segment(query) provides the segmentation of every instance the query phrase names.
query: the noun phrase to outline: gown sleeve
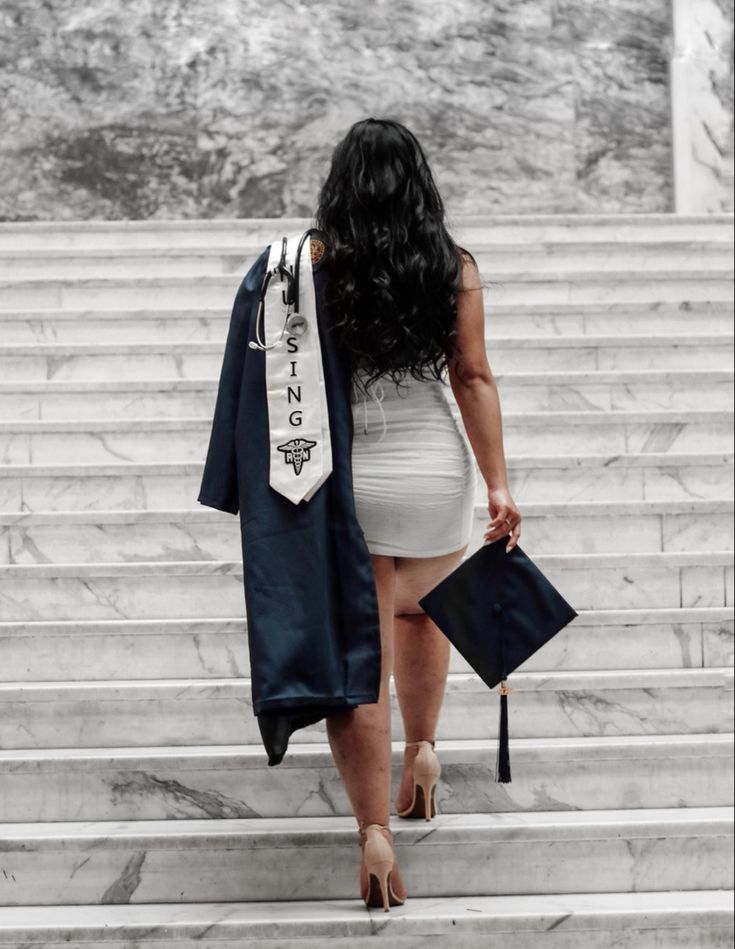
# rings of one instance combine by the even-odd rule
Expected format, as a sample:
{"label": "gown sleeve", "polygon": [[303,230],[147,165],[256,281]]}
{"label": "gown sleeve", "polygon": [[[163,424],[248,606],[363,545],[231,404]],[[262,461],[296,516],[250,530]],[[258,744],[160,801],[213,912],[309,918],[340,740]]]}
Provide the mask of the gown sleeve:
{"label": "gown sleeve", "polygon": [[209,443],[197,501],[204,505],[235,515],[239,512],[237,465],[235,432],[250,321],[256,316],[261,285],[269,255],[268,246],[253,264],[239,286],[232,308],[219,381]]}

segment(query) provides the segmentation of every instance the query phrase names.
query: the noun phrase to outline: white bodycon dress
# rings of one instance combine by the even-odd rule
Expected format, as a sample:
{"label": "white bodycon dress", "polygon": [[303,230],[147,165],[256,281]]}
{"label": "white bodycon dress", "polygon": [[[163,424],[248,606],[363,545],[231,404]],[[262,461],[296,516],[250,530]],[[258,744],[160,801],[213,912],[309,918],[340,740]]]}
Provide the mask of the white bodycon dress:
{"label": "white bodycon dress", "polygon": [[429,557],[457,551],[470,541],[477,482],[474,457],[465,432],[453,414],[447,395],[448,384],[435,380],[417,380],[408,374],[397,387],[388,375],[373,382],[366,398],[362,389],[353,384],[351,396],[354,428],[352,455],[353,485],[356,514],[370,553],[409,557]]}

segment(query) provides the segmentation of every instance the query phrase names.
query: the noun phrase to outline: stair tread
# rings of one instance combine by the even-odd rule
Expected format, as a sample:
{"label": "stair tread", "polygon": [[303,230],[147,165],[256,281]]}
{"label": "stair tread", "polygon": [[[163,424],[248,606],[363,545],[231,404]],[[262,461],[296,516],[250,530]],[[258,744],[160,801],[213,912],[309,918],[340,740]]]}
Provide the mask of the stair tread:
{"label": "stair tread", "polygon": [[[430,831],[438,836],[459,837],[483,834],[504,838],[525,834],[529,836],[542,835],[583,836],[591,830],[598,835],[618,836],[626,829],[633,833],[650,837],[663,833],[667,836],[674,834],[707,831],[716,835],[732,832],[735,809],[731,806],[652,808],[619,810],[535,811],[457,814],[436,814]],[[170,845],[182,837],[239,838],[276,835],[356,834],[355,818],[351,815],[318,817],[186,818],[175,820],[103,820],[0,823],[0,833],[6,850],[13,849],[13,842],[35,841],[52,849],[55,840],[87,841],[91,838],[103,838],[114,846],[127,845],[131,839],[145,841],[159,840]],[[395,820],[392,825],[395,838],[425,837],[424,821],[406,823]]]}
{"label": "stair tread", "polygon": [[[573,269],[545,271],[534,269],[525,270],[498,266],[493,269],[492,280],[501,282],[510,280],[527,283],[557,283],[565,281],[583,279],[589,282],[610,280],[617,281],[643,280],[648,284],[664,279],[686,280],[691,279],[733,279],[732,267],[722,266],[699,268],[695,266],[668,269],[664,267],[635,270],[623,267],[617,269],[577,270]],[[13,278],[0,274],[0,288],[11,289],[26,286],[50,287],[59,286],[103,286],[126,284],[141,287],[151,287],[172,285],[186,287],[193,286],[230,286],[240,281],[243,276],[240,272],[225,274],[143,274],[139,275],[117,274],[63,277],[54,275],[46,277],[38,275]]]}
{"label": "stair tread", "polygon": [[382,942],[389,938],[394,924],[401,933],[444,932],[455,934],[472,931],[503,932],[593,929],[629,929],[639,921],[649,927],[674,927],[692,917],[706,916],[724,926],[731,922],[733,911],[733,893],[725,890],[676,891],[513,896],[410,897],[404,906],[393,907],[388,915],[379,908],[368,912],[356,892],[355,899],[341,900],[201,903],[130,903],[95,905],[13,906],[0,908],[0,942],[17,941],[44,942],[57,930],[80,942],[102,937],[146,938],[154,927],[165,928],[169,939],[181,934],[194,938],[213,937],[215,930],[223,935],[262,936],[290,935],[318,937],[338,934],[348,924],[351,936],[376,935],[376,919],[381,920]]}
{"label": "stair tread", "polygon": [[[636,334],[542,334],[530,336],[494,335],[488,341],[494,349],[515,347],[532,348],[540,345],[549,348],[633,345],[637,346],[684,345],[706,344],[717,345],[733,341],[733,332],[649,333]],[[161,341],[91,343],[0,343],[0,357],[7,355],[48,355],[99,354],[184,353],[191,352],[221,354],[225,340],[182,342]]]}
{"label": "stair tread", "polygon": [[[521,314],[557,315],[564,313],[584,312],[609,314],[642,312],[653,316],[657,315],[683,312],[689,314],[717,312],[730,315],[735,301],[731,296],[723,299],[682,301],[662,301],[653,308],[650,301],[587,301],[572,300],[567,302],[513,302],[493,301],[492,313],[496,315]],[[226,305],[210,306],[204,304],[195,307],[183,305],[179,307],[163,306],[96,307],[92,309],[75,307],[60,309],[45,307],[17,307],[0,310],[0,322],[21,319],[43,320],[50,319],[68,321],[92,316],[96,319],[114,320],[125,319],[171,319],[175,320],[198,319],[229,319],[230,310]]]}
{"label": "stair tread", "polygon": [[[40,511],[0,512],[0,525],[33,525],[52,524],[61,528],[66,524],[100,524],[173,523],[197,521],[211,522],[217,520],[230,525],[232,516],[200,506],[196,508],[127,508],[120,510],[93,509],[54,511]],[[618,517],[664,514],[680,515],[713,513],[722,514],[731,513],[735,507],[735,499],[724,498],[626,501],[619,500],[603,501],[557,501],[524,503],[523,511],[525,518],[568,515],[589,517],[612,515]],[[476,519],[484,520],[487,514],[487,503],[478,500],[474,507]]]}
{"label": "stair tread", "polygon": [[[540,412],[511,411],[503,413],[506,423],[534,424],[568,424],[594,425],[632,422],[673,424],[725,419],[733,419],[735,411],[730,408],[698,409],[674,409],[584,410],[551,410]],[[112,431],[145,430],[149,431],[174,430],[211,426],[211,419],[204,416],[184,416],[159,418],[130,416],[122,419],[93,417],[77,419],[34,419],[0,420],[0,431],[29,431],[33,432],[84,431],[91,429],[103,429]]]}
{"label": "stair tread", "polygon": [[[524,455],[509,453],[506,457],[508,465],[515,468],[554,467],[574,468],[676,466],[684,464],[702,464],[716,466],[735,462],[735,453],[723,451],[702,451],[698,452],[663,452],[595,454],[539,455],[530,454]],[[203,462],[179,461],[138,461],[130,462],[122,461],[108,462],[87,463],[70,462],[54,464],[46,463],[24,464],[18,463],[0,464],[0,477],[7,476],[30,475],[43,476],[56,473],[69,476],[91,473],[109,475],[141,473],[171,474],[201,474]]]}
{"label": "stair tread", "polygon": [[[132,240],[127,244],[118,244],[113,248],[106,248],[98,244],[62,245],[33,248],[0,248],[0,258],[19,259],[30,257],[107,257],[115,255],[150,257],[211,256],[232,256],[243,257],[259,253],[263,249],[256,239],[251,238],[245,242],[232,240],[219,244],[212,241],[182,246],[172,246],[165,242],[157,246],[144,247]],[[621,242],[610,236],[604,236],[592,245],[587,241],[575,240],[561,241],[550,239],[533,238],[527,241],[513,240],[499,242],[488,239],[476,239],[473,244],[473,251],[481,253],[491,251],[534,253],[560,249],[566,252],[572,249],[583,254],[592,249],[617,251],[632,247],[637,250],[647,247],[666,250],[677,249],[698,251],[733,247],[732,235],[723,237],[663,239],[650,237],[632,238]]]}
{"label": "stair tread", "polygon": [[[130,219],[106,220],[101,219],[57,221],[40,220],[36,221],[0,222],[0,232],[15,234],[27,231],[31,233],[78,232],[83,234],[107,231],[125,233],[138,230],[146,232],[191,231],[203,230],[208,233],[231,230],[246,232],[254,227],[265,228],[307,227],[309,219],[305,217],[280,217],[234,218]],[[490,228],[508,224],[534,226],[541,224],[606,224],[612,226],[627,224],[641,226],[654,223],[675,226],[678,231],[692,224],[727,224],[733,222],[733,212],[723,211],[708,213],[677,213],[654,211],[641,213],[627,212],[587,212],[575,213],[555,212],[460,214],[455,217],[456,226],[486,225]]]}
{"label": "stair tread", "polygon": [[[620,736],[553,738],[513,738],[513,757],[540,751],[548,751],[567,757],[599,760],[610,757],[650,756],[667,755],[680,750],[683,757],[700,751],[703,747],[710,753],[724,752],[731,757],[734,735],[726,733],[707,734]],[[21,763],[31,762],[35,769],[44,762],[51,765],[61,760],[88,765],[108,761],[117,767],[126,760],[150,759],[171,761],[186,760],[197,763],[204,759],[233,760],[235,764],[249,758],[255,759],[259,767],[263,762],[262,744],[224,744],[220,745],[154,745],[148,746],[18,749],[0,749],[0,769],[4,764],[16,774]],[[437,751],[445,763],[473,753],[494,753],[497,745],[496,739],[448,739],[437,742]],[[304,743],[291,741],[283,765],[300,764],[303,758],[332,758],[329,742]],[[403,741],[392,741],[393,755],[401,753],[404,747]]]}
{"label": "stair tread", "polygon": [[[176,634],[189,631],[193,628],[204,631],[225,631],[229,629],[239,631],[243,629],[243,618],[239,616],[219,618],[177,618],[103,619],[0,621],[0,632],[20,634],[25,630],[29,635],[55,630],[62,634],[78,629],[88,633],[95,629],[100,635],[115,634],[121,631],[138,632],[142,635],[152,632],[169,632]],[[639,625],[647,623],[681,622],[701,622],[714,623],[733,619],[733,607],[713,606],[693,607],[669,607],[610,610],[604,609],[580,610],[574,625],[607,625],[614,624]]]}
{"label": "stair tread", "polygon": [[[648,688],[701,688],[711,686],[731,685],[733,680],[733,668],[729,666],[707,666],[709,667],[686,668],[602,670],[576,671],[560,670],[537,672],[513,672],[513,688],[517,691],[551,691],[609,687],[613,689]],[[162,690],[200,689],[209,696],[217,690],[231,691],[244,689],[250,685],[250,677],[217,678],[118,679],[110,680],[54,680],[10,682],[0,682],[0,697],[17,692],[27,694],[33,692],[48,695],[53,693],[86,692],[97,696],[106,692],[131,691],[158,693]],[[447,689],[451,690],[491,692],[475,672],[449,672],[447,678]]]}
{"label": "stair tread", "polygon": [[[121,561],[24,564],[0,564],[0,573],[17,577],[27,576],[37,578],[87,576],[128,576],[141,574],[176,575],[238,575],[242,570],[242,560],[156,560],[152,561]],[[618,568],[632,564],[669,567],[693,565],[730,566],[735,560],[735,553],[731,550],[683,551],[539,554],[533,559],[549,568],[555,567],[572,569],[589,568]]]}
{"label": "stair tread", "polygon": [[[716,498],[695,498],[660,500],[608,500],[527,502],[522,506],[525,516],[576,514],[587,516],[612,513],[617,516],[664,513],[728,513],[735,507],[735,499],[728,497]],[[231,515],[227,518],[218,516],[228,513],[207,509],[200,505],[195,508],[155,508],[93,509],[54,511],[42,511],[0,512],[0,523],[15,523],[21,521],[32,523],[51,522],[61,524],[66,521],[76,523],[131,523],[139,520],[167,522],[182,519],[187,520],[216,518],[231,524]],[[477,513],[487,512],[487,504],[477,500],[475,507]]]}
{"label": "stair tread", "polygon": [[[558,383],[567,386],[572,384],[629,383],[656,383],[674,381],[698,382],[703,380],[729,382],[735,378],[735,371],[727,368],[695,369],[670,369],[593,370],[577,370],[499,371],[494,373],[496,380],[517,385],[545,385]],[[91,380],[86,379],[9,381],[0,381],[0,393],[23,392],[69,393],[76,392],[128,392],[132,391],[163,392],[217,391],[218,379],[214,377],[185,379],[165,377],[146,379],[114,380],[105,379]]]}
{"label": "stair tread", "polygon": [[[668,835],[680,828],[685,833],[696,827],[716,834],[729,832],[732,828],[735,812],[732,806],[652,808],[616,810],[538,811],[456,814],[436,814],[431,830],[438,835],[485,833],[506,837],[510,834],[526,833],[530,835],[554,832],[577,836],[594,827],[598,833],[618,836],[624,827],[649,837],[664,832]],[[91,837],[104,838],[119,845],[131,839],[173,841],[179,837],[202,836],[217,838],[230,836],[344,834],[356,833],[355,818],[351,816],[307,816],[236,818],[185,818],[174,820],[104,820],[0,823],[0,833],[6,849],[11,849],[14,841],[33,840],[53,846],[53,842],[62,839],[84,841]],[[426,836],[424,821],[406,823],[396,820],[391,823],[396,837]]]}

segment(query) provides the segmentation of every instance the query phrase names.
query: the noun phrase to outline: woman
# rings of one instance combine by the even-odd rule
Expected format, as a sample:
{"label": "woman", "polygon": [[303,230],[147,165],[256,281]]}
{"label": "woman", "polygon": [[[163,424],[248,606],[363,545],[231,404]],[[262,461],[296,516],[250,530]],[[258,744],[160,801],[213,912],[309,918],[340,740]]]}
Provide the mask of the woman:
{"label": "woman", "polygon": [[[334,151],[331,168],[321,190],[316,220],[328,253],[328,303],[340,317],[335,323],[352,364],[354,437],[352,455],[355,508],[371,556],[379,607],[382,658],[379,702],[328,715],[326,734],[358,824],[362,852],[360,894],[368,906],[401,904],[407,895],[395,856],[389,824],[391,787],[391,726],[388,679],[393,673],[406,740],[402,777],[395,804],[399,817],[431,819],[435,814],[435,785],[441,769],[433,744],[449,665],[450,643],[419,606],[417,601],[460,563],[469,543],[475,495],[475,459],[487,486],[490,521],[484,535],[487,542],[509,535],[508,550],[519,542],[521,516],[509,492],[503,448],[499,397],[485,351],[482,285],[474,258],[454,243],[444,226],[444,208],[420,143],[406,127],[394,121],[369,119],[355,123]],[[446,394],[445,369],[462,417],[470,445],[453,417]]]}

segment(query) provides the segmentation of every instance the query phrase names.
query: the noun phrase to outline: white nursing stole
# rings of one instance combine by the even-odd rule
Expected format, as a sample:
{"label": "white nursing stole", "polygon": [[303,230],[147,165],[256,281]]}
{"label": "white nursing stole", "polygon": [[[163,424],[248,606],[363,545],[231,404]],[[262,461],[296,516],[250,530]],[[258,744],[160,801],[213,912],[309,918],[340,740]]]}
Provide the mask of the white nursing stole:
{"label": "white nursing stole", "polygon": [[[292,335],[286,330],[277,346],[265,351],[265,370],[270,442],[269,485],[294,503],[310,499],[331,474],[333,466],[327,401],[316,307],[316,301],[309,235],[302,246],[299,281],[299,312],[306,322],[306,331],[300,336]],[[265,295],[263,319],[265,343],[275,342],[283,331],[287,313],[284,295],[288,285],[275,276],[270,281]],[[293,273],[298,245],[304,232],[287,236],[286,262]],[[282,243],[280,239],[271,243],[267,267],[270,271],[277,266],[281,257]]]}

